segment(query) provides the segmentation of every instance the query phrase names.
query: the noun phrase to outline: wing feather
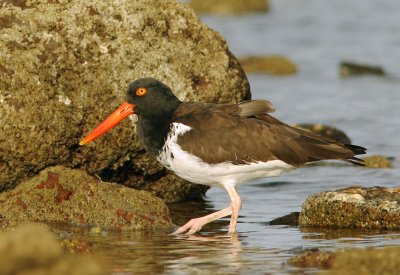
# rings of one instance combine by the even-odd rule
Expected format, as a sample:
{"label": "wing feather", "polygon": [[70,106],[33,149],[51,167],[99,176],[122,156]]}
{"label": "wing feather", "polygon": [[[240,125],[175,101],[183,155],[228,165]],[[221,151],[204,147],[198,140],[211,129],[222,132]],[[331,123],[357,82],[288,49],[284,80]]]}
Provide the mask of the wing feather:
{"label": "wing feather", "polygon": [[[179,137],[178,141],[183,150],[195,155],[207,162],[213,164],[227,162],[238,164],[260,161],[264,162],[270,160],[279,159],[291,165],[299,166],[312,161],[327,159],[339,159],[351,161],[357,153],[351,147],[301,129],[294,128],[265,113],[274,110],[266,101],[251,101],[246,103],[219,105],[195,103],[183,104],[172,121],[190,126],[192,130]],[[366,153],[364,148],[355,146],[364,150],[359,149],[358,153]]]}

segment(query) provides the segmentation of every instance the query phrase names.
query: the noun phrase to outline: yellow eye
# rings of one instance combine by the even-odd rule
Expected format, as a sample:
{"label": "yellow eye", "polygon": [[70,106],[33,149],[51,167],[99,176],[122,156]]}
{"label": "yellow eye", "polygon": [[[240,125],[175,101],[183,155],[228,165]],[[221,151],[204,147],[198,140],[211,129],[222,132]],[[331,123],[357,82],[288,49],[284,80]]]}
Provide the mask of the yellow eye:
{"label": "yellow eye", "polygon": [[146,94],[147,93],[147,89],[143,87],[142,88],[138,88],[135,93],[136,93],[137,96],[142,96]]}

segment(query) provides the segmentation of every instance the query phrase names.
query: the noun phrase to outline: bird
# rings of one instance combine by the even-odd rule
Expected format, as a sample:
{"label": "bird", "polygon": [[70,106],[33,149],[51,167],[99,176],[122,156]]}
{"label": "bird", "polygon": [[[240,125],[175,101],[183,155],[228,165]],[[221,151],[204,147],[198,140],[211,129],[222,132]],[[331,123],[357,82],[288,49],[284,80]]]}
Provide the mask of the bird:
{"label": "bird", "polygon": [[223,188],[227,191],[231,203],[225,208],[205,216],[192,219],[171,234],[185,234],[190,235],[200,231],[205,224],[230,215],[228,234],[235,234],[242,202],[237,187],[252,180],[276,176],[312,162],[323,160],[342,160],[363,167],[363,160],[355,156],[366,153],[366,148],[356,145],[342,143],[289,125],[270,115],[275,109],[269,100],[251,100],[233,104],[218,104],[194,102],[181,102],[167,85],[153,78],[142,78],[129,83],[125,100],[119,107],[82,140],[79,144],[84,145],[96,139],[134,113],[137,117],[137,136],[147,152],[154,157],[165,167],[189,182]]}

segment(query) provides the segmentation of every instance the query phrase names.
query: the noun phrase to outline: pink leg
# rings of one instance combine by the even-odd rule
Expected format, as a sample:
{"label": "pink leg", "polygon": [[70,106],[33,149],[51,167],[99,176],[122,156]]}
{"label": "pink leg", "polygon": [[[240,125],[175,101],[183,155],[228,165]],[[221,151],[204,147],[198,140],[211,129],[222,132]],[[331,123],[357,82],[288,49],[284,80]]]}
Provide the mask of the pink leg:
{"label": "pink leg", "polygon": [[225,186],[226,189],[231,199],[231,203],[232,211],[231,217],[228,234],[231,234],[236,233],[236,227],[239,214],[239,212],[242,206],[241,199],[234,186]]}
{"label": "pink leg", "polygon": [[231,205],[223,209],[205,216],[193,219],[192,218],[189,222],[182,226],[172,233],[174,235],[184,233],[190,235],[200,231],[203,226],[208,223],[221,218],[232,214],[228,233],[236,233],[236,225],[239,212],[241,205],[241,199],[236,191],[234,186],[225,186],[226,191],[227,190],[232,202],[231,201]]}

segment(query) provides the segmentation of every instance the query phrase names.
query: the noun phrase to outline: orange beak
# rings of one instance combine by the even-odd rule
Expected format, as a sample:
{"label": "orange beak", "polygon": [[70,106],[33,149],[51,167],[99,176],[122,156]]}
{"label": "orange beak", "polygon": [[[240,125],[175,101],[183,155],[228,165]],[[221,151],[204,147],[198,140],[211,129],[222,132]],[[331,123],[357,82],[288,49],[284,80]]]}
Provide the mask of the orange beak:
{"label": "orange beak", "polygon": [[113,112],[113,113],[100,124],[91,132],[83,139],[80,141],[79,145],[84,145],[94,140],[112,128],[117,125],[125,118],[132,114],[135,114],[133,110],[136,106],[125,101]]}

